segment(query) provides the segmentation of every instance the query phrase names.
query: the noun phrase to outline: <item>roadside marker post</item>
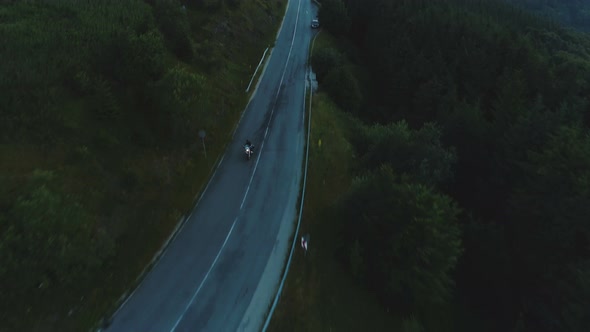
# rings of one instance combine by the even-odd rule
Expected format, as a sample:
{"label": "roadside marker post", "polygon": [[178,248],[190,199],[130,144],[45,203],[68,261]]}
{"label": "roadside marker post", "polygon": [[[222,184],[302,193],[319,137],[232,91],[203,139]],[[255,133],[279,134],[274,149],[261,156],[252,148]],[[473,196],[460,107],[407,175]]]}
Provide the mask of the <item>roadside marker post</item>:
{"label": "roadside marker post", "polygon": [[206,132],[203,130],[199,130],[199,132],[198,134],[202,141],[203,148],[204,150],[205,157],[207,160],[207,156],[206,149],[204,139],[206,135]]}
{"label": "roadside marker post", "polygon": [[304,251],[305,256],[307,254],[309,242],[310,236],[311,235],[307,234],[301,237],[301,245]]}

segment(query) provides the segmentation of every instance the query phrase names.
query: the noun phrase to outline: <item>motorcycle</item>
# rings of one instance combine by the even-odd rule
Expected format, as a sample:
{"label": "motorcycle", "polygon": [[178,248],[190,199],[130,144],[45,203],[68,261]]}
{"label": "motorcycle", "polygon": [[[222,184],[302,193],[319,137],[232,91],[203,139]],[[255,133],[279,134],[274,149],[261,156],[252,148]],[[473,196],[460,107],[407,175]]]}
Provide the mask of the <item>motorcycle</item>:
{"label": "motorcycle", "polygon": [[247,160],[250,160],[251,156],[253,153],[254,146],[252,145],[245,144],[244,146],[246,157],[247,155]]}

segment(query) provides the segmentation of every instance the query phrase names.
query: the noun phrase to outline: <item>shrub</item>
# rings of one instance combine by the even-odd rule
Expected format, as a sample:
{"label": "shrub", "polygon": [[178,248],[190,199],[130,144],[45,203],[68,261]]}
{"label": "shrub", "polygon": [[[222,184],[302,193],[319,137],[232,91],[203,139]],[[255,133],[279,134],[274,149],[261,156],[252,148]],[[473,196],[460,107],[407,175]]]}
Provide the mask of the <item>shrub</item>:
{"label": "shrub", "polygon": [[333,48],[328,47],[326,48],[321,48],[314,52],[311,58],[311,64],[314,71],[316,75],[318,82],[322,82],[327,74],[328,73],[335,68],[342,65],[342,55],[337,50]]}
{"label": "shrub", "polygon": [[190,72],[182,67],[174,67],[168,71],[161,81],[155,86],[158,93],[158,108],[161,116],[164,120],[168,127],[170,135],[178,142],[193,139],[196,134],[195,132],[198,119],[198,111],[205,83],[205,79],[202,75]]}
{"label": "shrub", "polygon": [[326,91],[338,106],[343,110],[350,112],[355,112],[360,108],[362,101],[362,96],[358,81],[357,80],[347,67],[341,66],[335,68],[327,75],[323,86]]}
{"label": "shrub", "polygon": [[180,58],[187,61],[193,58],[194,52],[191,38],[190,37],[190,26],[186,12],[178,1],[174,0],[157,0],[154,8],[154,12],[157,24],[164,35],[166,39],[166,44],[170,51],[171,51]]}
{"label": "shrub", "polygon": [[36,171],[33,175],[25,194],[20,195],[8,213],[8,218],[0,220],[3,231],[0,235],[0,257],[3,267],[0,271],[0,283],[11,286],[13,290],[23,290],[52,287],[66,287],[72,285],[80,278],[85,278],[102,264],[112,251],[113,245],[109,239],[95,229],[93,218],[85,213],[85,209],[71,197],[64,196],[51,187],[54,174],[50,172]]}
{"label": "shrub", "polygon": [[355,258],[352,262],[364,262],[350,267],[355,270],[362,269],[366,284],[380,295],[380,299],[387,305],[395,306],[397,310],[409,312],[426,308],[430,305],[444,303],[448,300],[453,283],[450,273],[455,266],[462,251],[459,226],[456,222],[459,210],[451,198],[437,193],[425,186],[411,183],[405,179],[396,177],[390,168],[384,167],[366,176],[355,179],[351,190],[340,202],[341,220],[345,221],[345,243],[356,244],[347,250],[351,258],[360,255],[361,259]]}

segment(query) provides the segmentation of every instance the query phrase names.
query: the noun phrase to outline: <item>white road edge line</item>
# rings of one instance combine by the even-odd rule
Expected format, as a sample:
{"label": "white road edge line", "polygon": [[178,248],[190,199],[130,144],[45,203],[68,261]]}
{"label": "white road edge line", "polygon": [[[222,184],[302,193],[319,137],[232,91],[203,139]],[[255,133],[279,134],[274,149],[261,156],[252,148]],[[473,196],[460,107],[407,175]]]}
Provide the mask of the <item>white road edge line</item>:
{"label": "white road edge line", "polygon": [[264,143],[264,141],[263,140],[260,151],[258,154],[254,168],[253,172],[251,176],[247,187],[242,201],[240,206],[240,210],[244,209],[243,208],[243,206],[248,195],[253,178],[256,172],[257,168],[260,158],[262,150]]}
{"label": "white road edge line", "polygon": [[193,303],[212,270],[219,258],[221,253],[227,242],[229,238],[232,233],[238,219],[238,217],[236,217],[224,241],[213,262],[200,284],[196,291],[193,295],[189,303],[170,331],[173,332],[177,327],[190,307]]}
{"label": "white road edge line", "polygon": [[[231,234],[238,219],[237,217],[236,217],[229,232],[226,237],[224,242],[221,247],[207,273],[189,302],[185,309],[172,328],[169,332],[174,332],[188,310],[190,308],[215,265]],[[297,26],[301,4],[301,0],[299,0],[296,18],[295,25],[289,50],[277,92],[275,98],[275,106],[278,99],[291,56],[292,51],[297,30]],[[255,166],[243,199],[239,210],[241,210],[248,194],[253,178],[256,172],[259,161],[264,147],[265,139],[262,142]],[[273,105],[266,130],[267,132],[272,121],[275,108]]]}
{"label": "white road edge line", "polygon": [[[154,259],[150,262],[138,277],[140,279],[145,277],[147,271],[153,269],[159,262],[166,253],[169,245],[183,229],[185,225],[192,216],[193,213],[199,204],[216,173],[224,159],[225,155],[228,150],[229,146],[227,147],[220,159],[216,164],[215,169],[196,203],[188,217],[184,218],[172,232],[170,237],[166,240],[159,251],[154,255]],[[132,291],[118,307],[116,311],[108,317],[108,320],[112,320],[117,315],[133,296],[139,288],[141,282],[133,287]],[[241,121],[257,91],[258,86],[261,80],[259,79],[253,92],[246,106],[232,132],[230,141],[233,139]],[[266,62],[260,77],[264,75],[268,62]],[[276,35],[277,38],[283,26],[283,21]],[[103,331],[100,326],[97,331]],[[264,52],[268,51],[269,47]]]}
{"label": "white road edge line", "polygon": [[267,47],[262,56],[260,61],[255,70],[245,92],[249,92],[249,90],[256,74],[259,68],[262,63],[269,48]]}
{"label": "white road edge line", "polygon": [[[146,266],[142,272],[138,277],[138,279],[146,277],[149,270],[154,269],[159,263],[164,256],[168,251],[169,245],[173,242],[176,237],[180,233],[187,223],[190,218],[192,217],[193,213],[201,201],[207,191],[212,180],[215,176],[217,171],[223,160],[224,155],[223,155],[214,170],[206,186],[203,190],[193,209],[191,211],[187,218],[183,217],[182,221],[178,224],[169,237],[164,243],[161,248],[154,256],[151,262]],[[111,316],[110,314],[109,320],[112,320],[124,307],[133,296],[140,287],[141,282],[135,286],[133,290],[119,306],[115,312]],[[99,327],[98,331],[102,331],[102,328]]]}
{"label": "white road edge line", "polygon": [[295,23],[295,28],[294,28],[291,42],[290,47],[285,64],[284,68],[274,101],[274,106],[272,107],[270,116],[266,126],[264,138],[263,138],[254,169],[249,181],[244,197],[240,206],[241,211],[248,195],[253,178],[256,172],[257,168],[264,146],[273,117],[277,100],[278,100],[284,79],[288,66],[290,60],[296,34],[297,30],[297,24],[299,19],[299,15],[301,6],[301,0],[299,0],[298,5],[297,13]]}
{"label": "white road edge line", "polygon": [[[296,242],[297,243],[305,197],[305,193],[307,176],[309,155],[311,125],[312,109],[313,89],[311,81],[311,77],[309,77],[310,82],[309,91],[310,89],[309,112],[307,134],[307,139],[305,161],[304,175],[303,178],[302,193],[298,218],[292,245],[282,278],[274,300],[265,321],[262,332],[266,332],[268,328],[284,286],[294,251]],[[313,42],[315,42],[316,35],[313,40],[311,49],[313,49]],[[308,89],[304,89],[304,97],[307,90]]]}

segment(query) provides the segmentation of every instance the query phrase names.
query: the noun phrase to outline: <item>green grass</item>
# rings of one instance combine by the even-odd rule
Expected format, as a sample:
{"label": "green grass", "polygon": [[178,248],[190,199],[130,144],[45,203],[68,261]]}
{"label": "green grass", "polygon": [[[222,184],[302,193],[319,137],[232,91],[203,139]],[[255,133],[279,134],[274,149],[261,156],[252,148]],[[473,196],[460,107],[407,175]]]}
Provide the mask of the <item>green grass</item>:
{"label": "green grass", "polygon": [[[309,252],[305,256],[299,245],[294,254],[292,264],[281,297],[270,324],[269,331],[432,331],[449,332],[494,331],[493,322],[485,322],[472,310],[457,299],[446,305],[430,310],[424,314],[414,317],[418,327],[411,325],[412,317],[403,317],[383,307],[364,286],[355,280],[337,256],[339,250],[343,245],[338,234],[341,228],[334,212],[335,203],[348,189],[353,178],[356,159],[355,153],[348,140],[352,132],[354,117],[345,114],[323,92],[313,96],[308,177],[300,234],[310,233]],[[321,32],[316,39],[312,51],[324,47],[341,48],[340,42],[327,33]]]}
{"label": "green grass", "polygon": [[[379,331],[390,330],[400,326],[400,320],[389,314],[378,304],[374,295],[366,292],[359,284],[355,282],[336,256],[341,243],[337,233],[340,228],[337,220],[333,215],[333,205],[348,188],[353,177],[354,151],[347,139],[352,120],[342,113],[327,95],[321,93],[313,96],[311,126],[310,147],[306,193],[300,229],[300,234],[310,234],[310,247],[306,256],[299,247],[294,254],[292,264],[278,305],[269,326],[269,331]],[[338,47],[338,41],[329,34],[321,32],[314,41],[313,50],[326,47]]]}
{"label": "green grass", "polygon": [[378,331],[391,330],[399,326],[400,320],[389,314],[377,302],[374,295],[368,293],[354,281],[336,258],[337,250],[341,244],[336,233],[339,228],[338,220],[333,217],[331,209],[333,204],[348,187],[351,179],[354,159],[353,150],[347,140],[349,121],[325,95],[319,94],[313,98],[308,176],[304,209],[301,224],[301,234],[310,233],[310,247],[306,256],[299,246],[294,255],[290,271],[281,298],[270,325],[269,331]]}
{"label": "green grass", "polygon": [[[256,16],[265,8],[253,1],[244,1],[240,10],[242,16],[228,16],[224,12],[209,14],[205,20],[202,13],[194,12],[197,18],[208,23],[195,31],[195,41],[207,40],[219,18],[224,16],[232,27],[227,34],[214,36],[222,46],[218,51],[223,52],[222,57],[224,63],[219,71],[207,75],[211,84],[208,88],[207,94],[208,102],[211,106],[203,126],[207,134],[205,140],[207,152],[206,158],[201,143],[196,137],[194,148],[181,156],[175,155],[167,155],[165,151],[147,153],[128,163],[132,173],[138,173],[140,178],[152,178],[152,194],[146,194],[132,210],[137,211],[145,208],[146,204],[154,206],[147,217],[152,220],[145,225],[136,224],[129,228],[139,231],[127,233],[120,240],[125,246],[117,260],[113,271],[118,271],[127,278],[122,281],[120,275],[114,274],[101,285],[103,289],[112,289],[107,296],[100,295],[104,300],[103,304],[90,309],[83,325],[94,324],[108,309],[115,310],[117,306],[112,302],[137,282],[136,278],[163,243],[176,225],[183,214],[187,214],[194,205],[199,194],[206,184],[218,159],[225,149],[248,98],[244,93],[248,81],[252,73],[246,64],[255,64],[269,39],[274,37],[278,24],[265,26],[267,28],[244,28],[241,24],[243,17],[249,15]],[[153,191],[162,179],[156,176],[160,168],[166,168],[173,173],[166,191],[157,194]],[[285,1],[277,1],[272,11],[264,11],[279,22],[284,9]],[[231,35],[235,32],[241,34],[241,39]],[[151,170],[144,167],[146,162],[151,164]],[[240,54],[240,57],[232,57],[229,53]],[[192,70],[203,71],[197,67]],[[144,218],[135,218],[139,222]]]}
{"label": "green grass", "polygon": [[[167,54],[167,62],[206,76],[207,80],[198,127],[206,130],[207,159],[195,131],[195,142],[186,148],[176,149],[155,148],[149,144],[137,146],[134,142],[134,132],[142,136],[155,135],[145,120],[121,118],[108,122],[96,122],[87,111],[90,101],[65,95],[56,103],[60,105],[63,127],[59,132],[47,125],[48,131],[56,140],[46,146],[24,143],[0,144],[0,207],[5,211],[35,168],[56,171],[60,192],[76,200],[92,214],[98,216],[97,227],[105,229],[115,242],[115,253],[100,272],[65,291],[27,290],[31,296],[1,306],[0,331],[84,331],[96,326],[100,319],[108,316],[117,308],[120,297],[136,285],[138,277],[174,229],[181,217],[192,209],[199,194],[206,184],[219,157],[224,151],[249,96],[244,92],[263,51],[275,37],[286,4],[284,0],[271,1],[243,0],[239,9],[233,10],[222,9],[209,12],[188,8],[194,42],[204,44],[208,42],[220,65],[206,68],[200,63],[190,64],[179,62],[172,54]],[[120,103],[121,108],[136,108],[138,104],[122,91]],[[227,23],[227,29],[218,30],[219,21]]]}

